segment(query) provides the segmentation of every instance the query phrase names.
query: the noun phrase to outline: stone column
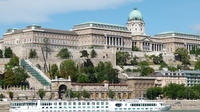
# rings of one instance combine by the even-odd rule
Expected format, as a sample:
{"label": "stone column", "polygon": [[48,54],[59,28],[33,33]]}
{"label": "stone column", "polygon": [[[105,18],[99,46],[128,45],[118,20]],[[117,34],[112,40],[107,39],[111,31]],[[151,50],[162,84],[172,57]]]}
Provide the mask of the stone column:
{"label": "stone column", "polygon": [[111,39],[113,37],[109,37],[109,41],[110,45],[109,43],[110,46],[112,44]]}
{"label": "stone column", "polygon": [[108,36],[106,36],[106,45],[108,45]]}
{"label": "stone column", "polygon": [[118,46],[120,46],[120,38],[118,38]]}

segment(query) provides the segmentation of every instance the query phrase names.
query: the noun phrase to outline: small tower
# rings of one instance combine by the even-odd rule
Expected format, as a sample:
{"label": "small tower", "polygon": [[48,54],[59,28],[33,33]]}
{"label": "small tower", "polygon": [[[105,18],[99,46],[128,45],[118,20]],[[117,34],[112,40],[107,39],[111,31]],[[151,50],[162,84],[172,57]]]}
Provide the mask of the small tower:
{"label": "small tower", "polygon": [[145,35],[145,23],[144,23],[142,15],[140,11],[138,10],[136,9],[138,8],[134,8],[130,13],[128,17],[128,21],[127,26],[128,30],[130,31],[132,35]]}

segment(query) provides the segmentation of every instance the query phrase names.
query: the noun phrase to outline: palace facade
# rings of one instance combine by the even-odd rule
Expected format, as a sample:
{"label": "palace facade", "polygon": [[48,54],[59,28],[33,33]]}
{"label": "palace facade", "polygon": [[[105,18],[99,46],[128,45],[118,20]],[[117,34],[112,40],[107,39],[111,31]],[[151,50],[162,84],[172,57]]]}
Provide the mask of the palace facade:
{"label": "palace facade", "polygon": [[145,23],[142,15],[140,11],[135,8],[132,10],[128,16],[128,21],[126,26],[94,22],[88,22],[76,25],[69,31],[65,30],[51,29],[47,28],[43,28],[37,25],[30,25],[23,29],[10,29],[4,34],[3,38],[3,42],[4,46],[16,46],[31,47],[31,48],[35,47],[39,47],[38,43],[47,44],[49,48],[57,48],[84,49],[92,48],[101,49],[115,48],[118,50],[130,51],[136,47],[140,50],[145,52],[158,51],[174,52],[176,48],[183,47],[187,48],[188,52],[193,47],[197,48],[200,43],[200,35],[189,34],[177,32],[167,32],[158,34],[152,37],[145,33]]}

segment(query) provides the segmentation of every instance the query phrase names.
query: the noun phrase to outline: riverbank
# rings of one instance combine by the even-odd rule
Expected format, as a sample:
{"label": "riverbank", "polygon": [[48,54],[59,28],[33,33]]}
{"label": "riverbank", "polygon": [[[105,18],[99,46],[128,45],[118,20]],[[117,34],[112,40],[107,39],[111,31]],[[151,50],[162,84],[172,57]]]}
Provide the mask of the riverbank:
{"label": "riverbank", "polygon": [[[162,101],[166,103],[166,104],[170,104],[172,106],[171,110],[200,110],[200,100],[159,100],[160,101]],[[8,112],[9,108],[9,106],[10,102],[0,102],[0,112]],[[157,101],[159,101],[157,100],[155,100]]]}
{"label": "riverbank", "polygon": [[200,110],[200,100],[160,100],[162,101],[166,103],[166,104],[170,104],[172,106],[171,110]]}

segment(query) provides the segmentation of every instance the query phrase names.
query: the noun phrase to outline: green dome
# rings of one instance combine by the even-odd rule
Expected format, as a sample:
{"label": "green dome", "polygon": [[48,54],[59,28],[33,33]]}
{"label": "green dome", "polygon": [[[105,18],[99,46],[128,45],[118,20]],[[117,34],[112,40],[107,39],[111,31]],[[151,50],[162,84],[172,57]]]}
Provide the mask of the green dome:
{"label": "green dome", "polygon": [[135,8],[135,9],[130,12],[128,18],[129,22],[131,20],[142,20],[143,22],[143,18],[141,12]]}

